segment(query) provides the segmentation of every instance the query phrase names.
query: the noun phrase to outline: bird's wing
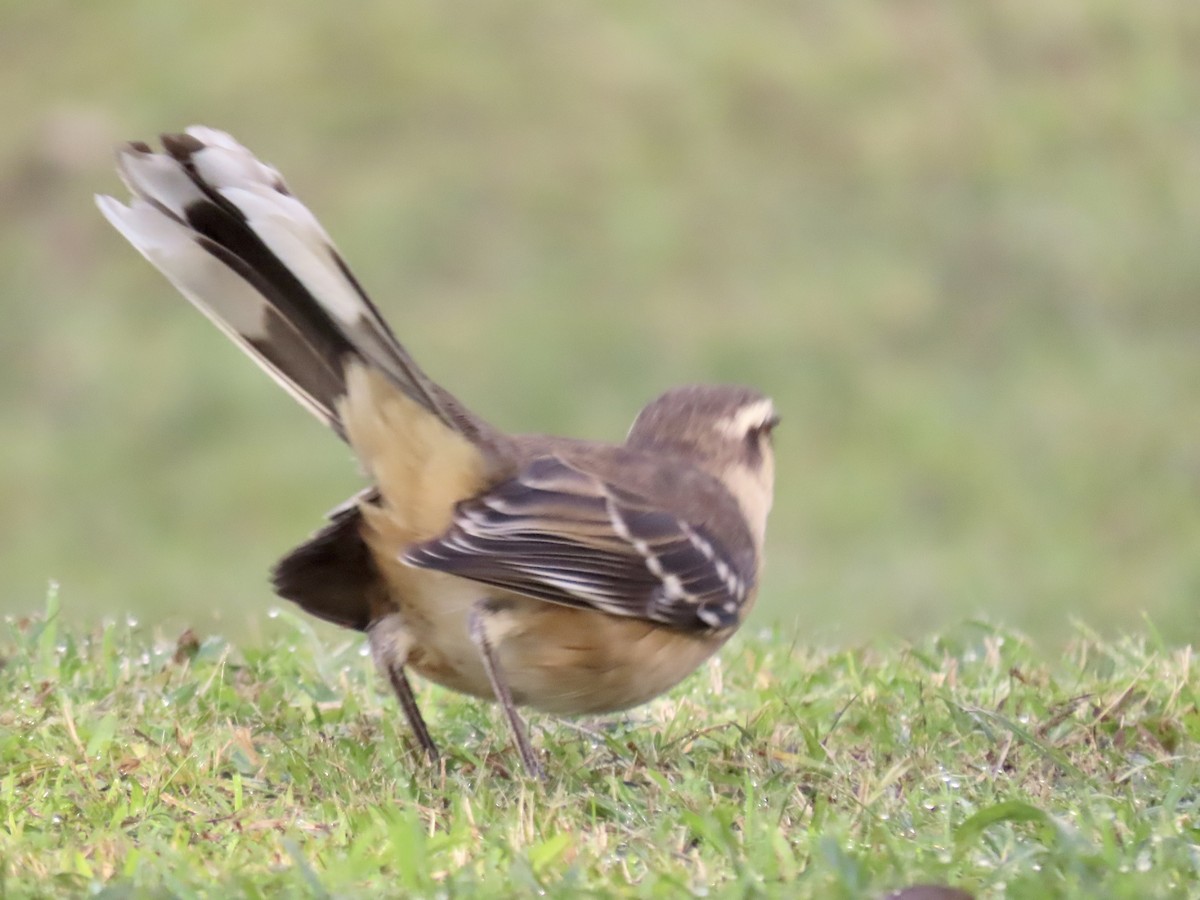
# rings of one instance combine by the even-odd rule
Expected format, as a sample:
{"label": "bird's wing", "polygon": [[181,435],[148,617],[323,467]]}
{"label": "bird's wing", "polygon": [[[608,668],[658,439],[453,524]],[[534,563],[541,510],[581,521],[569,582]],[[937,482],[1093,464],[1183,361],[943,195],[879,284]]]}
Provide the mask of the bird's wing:
{"label": "bird's wing", "polygon": [[550,602],[593,608],[610,614],[640,618],[687,630],[716,630],[736,625],[756,578],[752,566],[741,565],[705,527],[681,520],[631,485],[600,477],[550,455],[534,460],[514,477],[457,507],[452,525],[438,538],[412,546],[403,557],[407,564],[441,571]]}

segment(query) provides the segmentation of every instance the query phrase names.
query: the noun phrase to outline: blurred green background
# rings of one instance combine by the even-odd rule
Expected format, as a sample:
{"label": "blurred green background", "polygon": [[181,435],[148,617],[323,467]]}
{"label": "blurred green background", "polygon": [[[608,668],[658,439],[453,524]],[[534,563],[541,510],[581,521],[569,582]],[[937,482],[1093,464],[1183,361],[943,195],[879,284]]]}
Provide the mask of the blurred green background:
{"label": "blurred green background", "polygon": [[92,193],[122,191],[111,167],[111,145],[200,122],[226,129],[276,166],[316,212],[418,360],[502,427],[620,439],[640,404],[673,383],[725,380],[754,384],[774,396],[784,416],[766,585],[755,619],[838,640],[895,630],[912,633],[981,613],[1055,641],[1076,617],[1104,631],[1138,626],[1145,614],[1174,641],[1200,637],[1200,4],[1085,0],[991,3],[848,3],[772,0],[584,3],[568,1],[293,3],[9,2],[0,25],[0,297],[5,313],[0,335],[0,605],[9,614],[41,609],[48,580],[60,581],[64,613],[77,622],[130,612],[148,620],[238,630],[273,606],[265,569],[359,483],[350,456],[184,302],[94,211]]}

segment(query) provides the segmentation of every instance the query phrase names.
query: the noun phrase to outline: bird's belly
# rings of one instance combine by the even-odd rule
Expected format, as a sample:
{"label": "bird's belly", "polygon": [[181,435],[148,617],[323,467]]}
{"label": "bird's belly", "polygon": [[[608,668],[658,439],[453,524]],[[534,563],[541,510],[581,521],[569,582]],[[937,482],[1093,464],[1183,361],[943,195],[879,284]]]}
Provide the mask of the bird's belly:
{"label": "bird's belly", "polygon": [[[593,610],[566,606],[506,593],[492,604],[497,610],[486,615],[486,630],[515,703],[558,715],[598,714],[637,706],[670,689],[702,664],[724,642],[709,636],[700,637],[634,618],[614,616]],[[445,575],[437,590],[421,591],[399,606],[413,641],[407,665],[419,675],[451,689],[493,701],[495,697],[480,651],[469,635],[469,621],[476,604],[497,592],[478,583]]]}
{"label": "bird's belly", "polygon": [[495,614],[493,627],[501,665],[517,703],[557,715],[599,714],[641,705],[668,690],[690,674],[724,642],[700,637],[630,617],[615,616],[588,609],[565,606],[519,597],[527,607]]}
{"label": "bird's belly", "polygon": [[487,699],[494,699],[494,693],[479,649],[469,636],[469,620],[475,606],[485,595],[486,589],[480,584],[449,576],[440,576],[437,580],[441,582],[436,591],[418,591],[398,605],[413,642],[406,665],[424,678],[456,691]]}

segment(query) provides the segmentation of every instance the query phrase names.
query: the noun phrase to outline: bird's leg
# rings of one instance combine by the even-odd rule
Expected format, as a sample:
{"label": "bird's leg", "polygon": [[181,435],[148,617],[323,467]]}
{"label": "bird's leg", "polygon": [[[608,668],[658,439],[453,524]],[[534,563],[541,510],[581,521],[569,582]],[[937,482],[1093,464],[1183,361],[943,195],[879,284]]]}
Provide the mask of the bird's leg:
{"label": "bird's leg", "polygon": [[536,778],[542,778],[542,771],[529,739],[526,725],[517,710],[487,631],[487,617],[496,611],[489,600],[485,599],[474,604],[469,620],[469,635],[481,654],[495,697],[502,707],[517,745],[523,763],[527,773]]}
{"label": "bird's leg", "polygon": [[373,623],[367,631],[372,654],[378,669],[387,677],[420,747],[427,755],[431,762],[438,759],[438,751],[418,706],[410,683],[404,671],[404,665],[413,641],[399,614],[389,614]]}
{"label": "bird's leg", "polygon": [[431,736],[418,706],[410,684],[402,666],[388,665],[387,674],[392,687],[418,743],[431,762],[436,762],[439,756],[437,747]]}

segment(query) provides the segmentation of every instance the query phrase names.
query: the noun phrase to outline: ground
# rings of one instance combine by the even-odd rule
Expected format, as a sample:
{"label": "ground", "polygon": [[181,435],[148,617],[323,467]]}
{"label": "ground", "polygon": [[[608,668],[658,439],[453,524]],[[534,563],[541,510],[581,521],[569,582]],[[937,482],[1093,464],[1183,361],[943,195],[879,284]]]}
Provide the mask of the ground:
{"label": "ground", "polygon": [[435,767],[424,763],[356,638],[331,642],[315,635],[304,620],[283,612],[265,644],[238,646],[216,636],[156,636],[140,626],[119,622],[86,632],[60,625],[52,615],[5,624],[0,689],[9,700],[0,714],[0,868],[4,896],[99,893],[103,897],[292,896],[679,896],[873,897],[914,881],[952,883],[988,897],[1190,897],[1200,876],[1196,741],[1200,736],[1193,654],[1164,646],[1154,634],[1109,642],[1081,632],[1061,657],[1050,661],[1020,636],[980,622],[914,644],[893,639],[850,649],[822,650],[782,631],[740,635],[716,661],[670,695],[626,716],[578,723],[532,716],[534,738],[548,771],[544,783],[526,778],[496,709],[435,688],[420,697],[445,754]]}

